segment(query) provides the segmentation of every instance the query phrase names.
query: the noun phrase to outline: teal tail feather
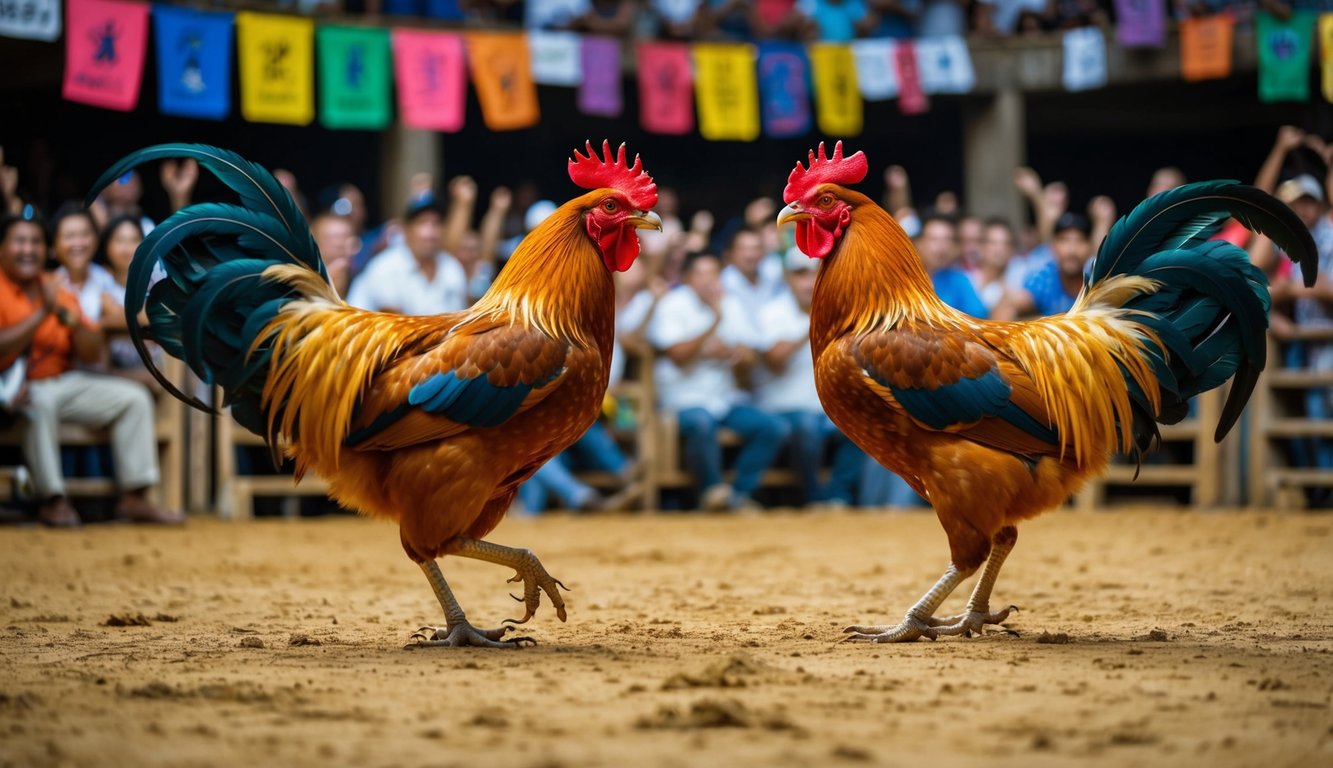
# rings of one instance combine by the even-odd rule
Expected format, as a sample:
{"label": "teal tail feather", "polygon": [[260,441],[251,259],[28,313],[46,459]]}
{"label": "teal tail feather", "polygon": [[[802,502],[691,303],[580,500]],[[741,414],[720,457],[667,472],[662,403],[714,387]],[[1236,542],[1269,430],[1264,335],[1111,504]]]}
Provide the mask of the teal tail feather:
{"label": "teal tail feather", "polygon": [[[166,144],[135,151],[108,169],[93,186],[88,202],[112,181],[142,163],[169,158],[192,158],[238,194],[239,203],[203,203],[182,208],[153,229],[137,250],[129,272],[125,308],[130,337],[153,376],[174,396],[200,409],[209,410],[201,401],[180,391],[153,363],[144,342],[153,339],[169,354],[184,361],[203,382],[220,386],[236,420],[256,434],[267,435],[267,420],[260,403],[272,353],[265,343],[251,349],[262,330],[286,303],[303,297],[293,287],[260,277],[266,269],[277,264],[295,264],[313,270],[327,282],[327,274],[307,224],[288,192],[263,168],[227,150],[196,144]],[[146,306],[149,323],[145,329],[136,319]],[[153,284],[154,271],[160,267],[166,276]]]}
{"label": "teal tail feather", "polygon": [[1271,305],[1266,275],[1251,263],[1245,251],[1224,241],[1212,240],[1229,217],[1270,238],[1301,266],[1306,285],[1314,284],[1319,258],[1309,231],[1291,209],[1263,191],[1231,181],[1211,181],[1186,185],[1148,198],[1112,227],[1096,256],[1088,278],[1090,285],[1122,273],[1157,280],[1159,290],[1132,298],[1123,305],[1140,313],[1133,318],[1156,333],[1161,344],[1150,344],[1149,358],[1158,376],[1162,407],[1154,414],[1145,393],[1126,375],[1136,412],[1133,428],[1135,447],[1142,453],[1159,435],[1156,423],[1173,424],[1187,416],[1190,398],[1232,380],[1232,385],[1213,437],[1220,442],[1237,421],[1256,384],[1266,360],[1268,317]]}

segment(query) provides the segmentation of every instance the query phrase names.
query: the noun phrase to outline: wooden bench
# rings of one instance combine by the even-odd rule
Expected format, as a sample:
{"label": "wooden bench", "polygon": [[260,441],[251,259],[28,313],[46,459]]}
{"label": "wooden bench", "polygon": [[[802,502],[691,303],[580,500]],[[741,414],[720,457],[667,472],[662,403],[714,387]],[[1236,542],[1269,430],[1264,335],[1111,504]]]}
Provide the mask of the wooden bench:
{"label": "wooden bench", "polygon": [[[1306,416],[1305,397],[1310,390],[1333,389],[1333,371],[1317,371],[1302,367],[1286,367],[1283,355],[1288,345],[1270,337],[1268,362],[1249,405],[1250,442],[1248,468],[1249,501],[1254,506],[1287,510],[1304,508],[1307,504],[1306,488],[1333,488],[1333,469],[1292,466],[1289,450],[1292,440],[1315,438],[1333,440],[1333,419],[1311,419]],[[1333,344],[1333,328],[1306,327],[1297,329],[1293,341],[1327,343]]]}
{"label": "wooden bench", "polygon": [[220,518],[246,520],[253,518],[254,497],[259,496],[275,496],[293,499],[304,496],[322,497],[327,495],[328,483],[313,472],[308,472],[298,484],[290,472],[280,471],[276,474],[243,474],[238,471],[236,456],[237,450],[261,449],[265,457],[261,460],[268,463],[268,450],[262,438],[237,424],[227,410],[214,419],[216,480],[214,502]]}
{"label": "wooden bench", "polygon": [[[184,404],[165,392],[157,392],[155,396],[155,431],[158,448],[160,481],[153,493],[155,503],[170,509],[183,509],[185,496],[184,457],[186,439],[185,428]],[[68,495],[75,497],[113,497],[120,493],[113,478],[85,478],[75,477],[64,479]],[[111,437],[106,430],[97,430],[62,422],[58,439],[63,447],[75,446],[82,447],[108,445]],[[22,449],[22,426],[16,423],[0,430],[0,446]],[[185,378],[185,365],[175,358],[168,358],[164,371],[168,378],[180,387]],[[0,470],[0,480],[12,491],[17,475],[17,466],[2,466]]]}
{"label": "wooden bench", "polygon": [[[1082,511],[1090,511],[1107,505],[1114,491],[1135,488],[1156,488],[1188,492],[1191,506],[1202,508],[1239,504],[1240,490],[1236,472],[1226,472],[1228,467],[1234,468],[1238,462],[1239,427],[1234,428],[1221,445],[1213,441],[1213,437],[1224,400],[1224,388],[1218,388],[1196,397],[1194,414],[1176,424],[1160,426],[1162,445],[1145,456],[1145,462],[1139,468],[1127,457],[1117,456],[1103,476],[1090,481],[1075,498],[1075,507]],[[1172,462],[1171,447],[1185,448],[1191,459]]]}

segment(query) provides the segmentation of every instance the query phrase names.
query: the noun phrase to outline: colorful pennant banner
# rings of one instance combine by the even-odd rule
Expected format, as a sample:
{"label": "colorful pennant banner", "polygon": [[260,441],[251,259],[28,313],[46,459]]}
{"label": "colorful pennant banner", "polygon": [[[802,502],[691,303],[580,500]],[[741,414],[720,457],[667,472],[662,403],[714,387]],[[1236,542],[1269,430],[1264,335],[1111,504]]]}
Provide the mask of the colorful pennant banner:
{"label": "colorful pennant banner", "polygon": [[300,125],[308,125],[314,119],[313,74],[313,20],[305,18],[242,11],[236,14],[237,36],[240,76],[241,110],[244,119],[254,122]]}
{"label": "colorful pennant banner", "polygon": [[1190,82],[1230,77],[1232,67],[1234,20],[1230,14],[1219,14],[1211,16],[1197,17],[1182,20],[1179,25],[1181,57],[1181,71],[1183,79]]}
{"label": "colorful pennant banner", "polygon": [[490,130],[501,131],[514,130],[531,127],[539,123],[540,116],[535,85],[532,78],[531,65],[525,36],[518,33],[472,33],[467,36],[467,52],[474,86],[477,90],[485,124]]}
{"label": "colorful pennant banner", "polygon": [[152,8],[158,68],[158,109],[164,114],[203,119],[221,120],[231,113],[232,46],[234,17],[232,13],[203,11],[173,6],[157,5]]}
{"label": "colorful pennant banner", "polygon": [[607,117],[619,117],[623,111],[621,72],[621,44],[613,38],[593,37],[583,37],[581,60],[583,76],[578,93],[578,107],[585,114]]}
{"label": "colorful pennant banner", "polygon": [[1116,38],[1117,43],[1125,47],[1147,47],[1160,48],[1164,46],[1166,35],[1166,13],[1164,0],[1115,0]]}
{"label": "colorful pennant banner", "polygon": [[1288,19],[1282,20],[1266,12],[1256,13],[1256,42],[1258,46],[1259,98],[1263,102],[1286,101],[1305,101],[1309,99],[1309,77],[1314,39],[1315,13],[1297,11],[1291,13]]}
{"label": "colorful pennant banner", "polygon": [[855,61],[850,48],[844,45],[830,44],[816,44],[809,47],[813,77],[817,118],[819,129],[824,135],[844,137],[860,135],[863,125],[863,105],[858,85]]}
{"label": "colorful pennant banner", "polygon": [[0,36],[53,42],[59,38],[62,26],[60,0],[0,0]]}
{"label": "colorful pennant banner", "polygon": [[694,131],[694,88],[689,45],[682,43],[653,43],[643,42],[636,47],[641,125],[646,132],[668,135],[683,135]]}
{"label": "colorful pennant banner", "polygon": [[68,31],[66,37],[66,64],[62,95],[68,100],[117,111],[131,111],[137,106],[140,92],[147,44],[149,7],[146,3],[117,0],[69,0]]}
{"label": "colorful pennant banner", "polygon": [[799,136],[809,132],[811,125],[808,65],[804,46],[795,43],[765,42],[758,46],[758,75],[763,131],[768,137],[779,138]]}
{"label": "colorful pennant banner", "polygon": [[403,124],[411,128],[452,133],[461,130],[464,123],[466,99],[466,75],[464,42],[460,35],[396,28],[392,34],[398,103]]}
{"label": "colorful pennant banner", "polygon": [[325,25],[318,28],[320,122],[329,129],[346,129],[381,130],[390,124],[392,117],[389,93],[392,75],[390,67],[390,37],[388,29],[371,27],[350,27]]}
{"label": "colorful pennant banner", "polygon": [[760,128],[754,46],[742,44],[722,44],[709,43],[694,45],[692,50],[697,77],[696,88],[700,133],[705,139],[751,141],[759,137]]}

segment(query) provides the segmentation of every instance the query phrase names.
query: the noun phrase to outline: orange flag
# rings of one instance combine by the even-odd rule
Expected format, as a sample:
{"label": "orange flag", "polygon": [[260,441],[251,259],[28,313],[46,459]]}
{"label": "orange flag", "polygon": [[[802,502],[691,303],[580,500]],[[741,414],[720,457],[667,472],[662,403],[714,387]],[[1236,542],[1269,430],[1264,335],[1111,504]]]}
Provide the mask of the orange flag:
{"label": "orange flag", "polygon": [[485,124],[489,129],[498,131],[522,129],[536,125],[540,118],[536,89],[531,74],[530,56],[525,36],[520,33],[472,33],[467,36],[468,57],[474,86],[477,91]]}
{"label": "orange flag", "polygon": [[1180,22],[1181,73],[1184,80],[1191,81],[1228,78],[1232,68],[1232,48],[1234,21],[1227,13],[1186,19]]}

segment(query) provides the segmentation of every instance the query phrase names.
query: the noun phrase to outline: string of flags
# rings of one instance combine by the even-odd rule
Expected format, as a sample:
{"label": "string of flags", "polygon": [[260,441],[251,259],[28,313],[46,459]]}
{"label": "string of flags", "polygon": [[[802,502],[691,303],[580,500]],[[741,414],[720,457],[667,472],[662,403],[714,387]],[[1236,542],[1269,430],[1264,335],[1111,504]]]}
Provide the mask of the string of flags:
{"label": "string of flags", "polygon": [[[69,101],[126,112],[137,109],[150,34],[156,46],[158,111],[167,115],[220,121],[233,113],[233,76],[244,120],[305,126],[317,120],[328,129],[381,130],[397,117],[410,128],[449,132],[463,129],[468,80],[478,96],[486,128],[498,131],[528,128],[540,122],[536,85],[576,88],[579,111],[594,116],[619,117],[624,111],[621,41],[569,32],[462,32],[342,25],[282,14],[202,10],[130,0],[67,0],[63,19],[60,0],[0,0],[0,36],[56,42],[64,34],[66,49],[63,95]],[[927,112],[931,94],[965,94],[976,86],[969,48],[962,36],[907,40],[867,39],[848,44],[636,42],[634,47],[641,127],[647,132],[680,135],[698,131],[705,139],[718,141],[801,136],[815,128],[827,135],[855,136],[863,129],[864,102],[896,99],[903,114]],[[1317,34],[1324,96],[1333,101],[1333,15],[1297,11],[1284,21],[1265,13],[1256,14],[1260,101],[1308,100]],[[1180,21],[1181,78],[1189,82],[1227,77],[1231,74],[1234,30],[1230,15],[1219,14]],[[1099,88],[1107,84],[1107,42],[1100,28],[1079,28],[1064,32],[1062,83],[1070,92]],[[1118,0],[1117,45],[1162,48],[1166,40],[1165,0]]]}

